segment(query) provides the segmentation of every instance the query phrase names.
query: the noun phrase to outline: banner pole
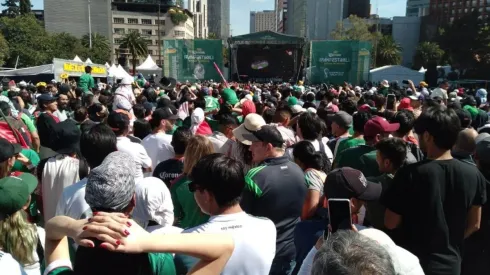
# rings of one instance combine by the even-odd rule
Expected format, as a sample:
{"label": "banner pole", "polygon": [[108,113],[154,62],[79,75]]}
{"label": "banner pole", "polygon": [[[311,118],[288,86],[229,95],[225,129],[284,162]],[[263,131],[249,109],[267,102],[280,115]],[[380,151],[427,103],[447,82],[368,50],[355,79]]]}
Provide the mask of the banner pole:
{"label": "banner pole", "polygon": [[213,62],[215,68],[221,77],[227,88],[229,87],[227,82],[218,66],[216,63],[217,62]]}

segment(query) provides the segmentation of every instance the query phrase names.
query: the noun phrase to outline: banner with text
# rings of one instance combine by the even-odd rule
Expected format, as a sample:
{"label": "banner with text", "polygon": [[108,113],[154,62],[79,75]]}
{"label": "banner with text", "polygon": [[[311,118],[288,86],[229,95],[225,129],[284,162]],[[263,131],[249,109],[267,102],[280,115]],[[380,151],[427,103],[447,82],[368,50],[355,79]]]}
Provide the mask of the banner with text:
{"label": "banner with text", "polygon": [[371,43],[367,42],[349,41],[312,41],[310,47],[310,66],[306,70],[306,76],[309,83],[314,84],[326,83],[329,84],[342,84],[346,82],[358,85],[362,82],[369,79],[370,58],[371,48]]}
{"label": "banner with text", "polygon": [[218,81],[221,79],[219,74],[214,67],[215,62],[222,71],[223,69],[223,49],[222,40],[164,40],[163,48],[164,58],[164,72],[165,76],[174,78],[181,82],[186,81],[208,80],[212,79]]}

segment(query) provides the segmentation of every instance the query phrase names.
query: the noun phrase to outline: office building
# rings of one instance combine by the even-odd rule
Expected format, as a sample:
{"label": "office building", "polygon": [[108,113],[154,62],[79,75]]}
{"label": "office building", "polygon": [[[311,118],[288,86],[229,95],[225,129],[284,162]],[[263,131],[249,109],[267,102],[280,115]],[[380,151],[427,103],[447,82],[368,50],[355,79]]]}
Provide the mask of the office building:
{"label": "office building", "polygon": [[482,17],[490,15],[490,0],[430,0],[430,16],[436,18],[438,24],[450,23],[456,19],[470,13],[475,10],[479,12]]}
{"label": "office building", "polygon": [[429,13],[430,0],[407,0],[406,15],[408,17],[419,17],[428,15]]}
{"label": "office building", "polygon": [[369,18],[370,14],[370,0],[344,0],[344,5],[345,3],[344,10],[344,18],[345,18],[351,15],[356,15],[357,17],[364,18]]}
{"label": "office building", "polygon": [[[162,0],[158,3],[153,0],[140,0],[136,2],[132,0],[100,0],[91,2],[90,7],[91,27],[92,33],[97,33],[107,37],[111,43],[112,51],[112,61],[117,62],[118,50],[122,39],[128,32],[137,32],[147,37],[149,53],[159,66],[162,62],[160,49],[162,45],[158,40],[169,39],[194,39],[194,33],[193,14],[187,10],[182,10],[175,7],[172,0]],[[75,36],[80,37],[89,33],[89,9],[88,2],[77,0],[44,0],[45,14],[45,26],[47,31],[55,33],[66,32]],[[172,22],[172,12],[182,12],[188,16],[187,20],[178,24]],[[141,63],[147,57],[141,57]]]}
{"label": "office building", "polygon": [[193,14],[194,20],[194,38],[208,39],[208,0],[188,0],[188,10]]}
{"label": "office building", "polygon": [[275,31],[280,33],[284,33],[286,32],[286,28],[288,0],[276,0],[275,2],[276,22],[276,29]]}
{"label": "office building", "polygon": [[219,38],[223,39],[227,39],[231,35],[230,24],[230,0],[207,0],[208,4],[208,10],[207,8],[208,16],[208,33],[213,33]]}
{"label": "office building", "polygon": [[275,31],[276,29],[276,15],[275,11],[271,10],[264,10],[266,11],[262,11],[254,12],[255,11],[250,12],[250,33],[258,32],[263,31]]}
{"label": "office building", "polygon": [[302,37],[306,37],[307,25],[306,19],[307,17],[307,0],[288,0],[287,18],[286,25],[286,34]]}

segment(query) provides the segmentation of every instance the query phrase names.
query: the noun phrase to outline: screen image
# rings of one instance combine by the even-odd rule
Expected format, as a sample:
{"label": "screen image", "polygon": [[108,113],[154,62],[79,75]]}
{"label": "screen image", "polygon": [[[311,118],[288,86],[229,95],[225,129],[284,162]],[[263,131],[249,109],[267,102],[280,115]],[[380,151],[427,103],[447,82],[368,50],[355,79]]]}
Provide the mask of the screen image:
{"label": "screen image", "polygon": [[245,75],[251,78],[279,78],[288,79],[292,77],[294,73],[294,56],[292,50],[285,47],[271,49],[249,48],[243,47],[238,49],[237,54],[237,67],[239,75]]}

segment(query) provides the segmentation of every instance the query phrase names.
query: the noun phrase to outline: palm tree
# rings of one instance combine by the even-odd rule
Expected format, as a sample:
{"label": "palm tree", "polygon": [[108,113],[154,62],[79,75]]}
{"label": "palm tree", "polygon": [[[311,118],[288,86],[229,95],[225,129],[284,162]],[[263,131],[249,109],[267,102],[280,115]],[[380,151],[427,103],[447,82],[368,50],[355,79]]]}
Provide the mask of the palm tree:
{"label": "palm tree", "polygon": [[86,34],[82,37],[81,42],[84,47],[88,49],[89,58],[95,63],[102,64],[110,60],[111,52],[111,48],[109,40],[104,36],[100,34],[96,33],[92,33],[92,47],[90,50],[90,41],[89,34]]}
{"label": "palm tree", "polygon": [[134,32],[132,31],[125,35],[122,39],[121,43],[119,47],[121,49],[128,49],[131,56],[132,63],[133,73],[136,71],[136,67],[139,57],[146,57],[148,54],[148,43],[147,39],[138,32]]}
{"label": "palm tree", "polygon": [[401,53],[402,55],[402,47],[390,36],[385,35],[378,41],[376,59],[376,66],[379,67],[387,65],[397,65],[401,64],[402,58]]}
{"label": "palm tree", "polygon": [[430,62],[434,62],[438,65],[445,52],[441,49],[437,43],[431,42],[421,42],[416,49],[416,52],[414,58],[414,64],[415,68],[419,68],[422,66],[427,67]]}

